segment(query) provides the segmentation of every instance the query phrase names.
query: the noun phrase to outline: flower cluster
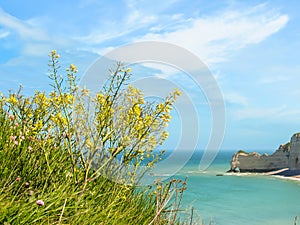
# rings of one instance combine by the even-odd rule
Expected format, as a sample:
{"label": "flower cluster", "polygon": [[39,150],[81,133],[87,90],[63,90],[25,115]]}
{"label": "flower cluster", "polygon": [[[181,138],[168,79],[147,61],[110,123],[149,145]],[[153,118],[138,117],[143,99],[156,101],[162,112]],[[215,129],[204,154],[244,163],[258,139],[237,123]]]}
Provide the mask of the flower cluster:
{"label": "flower cluster", "polygon": [[[67,179],[74,179],[77,183],[83,182],[83,190],[88,181],[94,180],[103,172],[112,174],[125,164],[134,166],[128,172],[130,183],[135,183],[145,172],[140,170],[142,162],[146,161],[148,167],[152,167],[164,152],[158,154],[154,153],[155,148],[166,140],[168,136],[166,128],[171,118],[172,106],[180,92],[176,90],[159,103],[146,101],[141,90],[127,84],[130,77],[131,69],[117,63],[108,81],[99,92],[92,96],[87,89],[80,89],[76,83],[77,66],[71,64],[66,70],[66,78],[60,75],[59,55],[55,49],[49,55],[49,65],[51,69],[49,73],[53,89],[50,93],[36,91],[33,96],[25,97],[20,92],[10,93],[7,98],[1,97],[1,110],[7,112],[5,119],[7,123],[7,135],[4,149],[13,148],[20,152],[20,164],[29,165],[33,172],[32,176],[39,176],[39,172],[33,170],[39,167],[37,161],[42,163],[45,168],[46,173],[53,173],[54,169],[50,167],[56,162],[49,157],[67,157],[70,161],[68,170],[70,174],[63,175]],[[121,158],[121,165],[112,163],[115,158]],[[40,200],[35,203],[42,206],[44,202]],[[55,170],[60,170],[59,165],[55,164]]]}

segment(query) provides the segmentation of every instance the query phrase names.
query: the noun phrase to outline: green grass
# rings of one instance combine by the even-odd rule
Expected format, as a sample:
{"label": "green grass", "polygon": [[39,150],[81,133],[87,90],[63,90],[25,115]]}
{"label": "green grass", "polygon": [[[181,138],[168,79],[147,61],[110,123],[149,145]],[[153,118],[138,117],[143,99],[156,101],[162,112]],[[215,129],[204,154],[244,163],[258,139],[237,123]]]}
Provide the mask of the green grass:
{"label": "green grass", "polygon": [[[102,92],[93,101],[85,90],[78,89],[75,81],[76,67],[72,64],[67,71],[67,81],[58,75],[59,63],[56,51],[51,51],[49,62],[53,91],[48,94],[41,92],[36,92],[33,96],[27,97],[23,96],[21,90],[0,98],[0,224],[78,224],[82,225],[101,224],[176,224],[181,223],[178,217],[179,207],[186,182],[173,180],[163,183],[158,181],[150,187],[138,187],[136,181],[140,179],[144,171],[138,173],[143,161],[147,158],[149,167],[156,163],[160,155],[154,155],[153,150],[158,143],[162,143],[167,136],[165,129],[170,117],[170,110],[177,94],[172,94],[161,103],[157,104],[145,102],[140,91],[132,87],[127,88],[125,81],[129,78],[128,69],[118,66]],[[95,104],[96,110],[92,123],[88,124],[86,118],[90,118],[90,113],[83,103],[86,99]],[[132,165],[131,170],[119,180],[117,169],[125,165]],[[114,164],[112,160],[118,155],[122,155],[124,160],[122,164]],[[43,205],[36,204],[38,200],[43,201]],[[105,176],[109,170],[109,179]],[[77,117],[73,118],[74,112]]]}
{"label": "green grass", "polygon": [[[148,194],[141,190],[138,192],[132,187],[116,183],[102,177],[89,182],[83,191],[83,180],[78,179],[83,173],[82,169],[72,170],[72,165],[69,161],[69,153],[60,147],[56,147],[51,141],[45,140],[36,140],[31,136],[24,134],[24,140],[20,141],[18,137],[19,142],[17,146],[10,138],[14,134],[21,133],[25,125],[18,123],[18,127],[14,125],[16,120],[12,121],[6,113],[2,110],[0,113],[0,127],[1,131],[0,148],[0,224],[102,224],[134,224],[148,224],[153,218],[155,214],[155,207],[154,200],[150,198]],[[42,200],[46,203],[43,207],[36,204],[36,200]],[[77,180],[73,178],[77,176]],[[31,146],[30,150],[27,148]]]}

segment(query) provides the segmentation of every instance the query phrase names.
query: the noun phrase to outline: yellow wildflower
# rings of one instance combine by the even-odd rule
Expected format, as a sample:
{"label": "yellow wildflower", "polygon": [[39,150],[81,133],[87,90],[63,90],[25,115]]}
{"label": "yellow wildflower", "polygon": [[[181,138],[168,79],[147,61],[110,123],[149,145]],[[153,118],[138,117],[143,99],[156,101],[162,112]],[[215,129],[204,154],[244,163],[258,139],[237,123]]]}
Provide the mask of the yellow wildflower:
{"label": "yellow wildflower", "polygon": [[70,64],[70,68],[71,72],[76,73],[77,72],[77,68],[74,64]]}
{"label": "yellow wildflower", "polygon": [[11,95],[10,95],[8,99],[8,102],[12,104],[17,104],[18,102],[15,96]]}

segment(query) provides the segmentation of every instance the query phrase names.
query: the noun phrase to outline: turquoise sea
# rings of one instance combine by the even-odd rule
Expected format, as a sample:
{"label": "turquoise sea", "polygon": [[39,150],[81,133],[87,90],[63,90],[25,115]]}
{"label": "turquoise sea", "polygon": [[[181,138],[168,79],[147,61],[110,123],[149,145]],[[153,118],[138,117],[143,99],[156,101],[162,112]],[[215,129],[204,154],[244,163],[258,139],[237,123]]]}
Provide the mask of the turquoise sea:
{"label": "turquoise sea", "polygon": [[203,220],[208,225],[211,217],[214,225],[283,225],[294,224],[294,220],[295,216],[300,216],[300,182],[281,178],[256,174],[243,174],[216,176],[225,172],[230,168],[230,160],[234,152],[232,151],[220,151],[212,165],[205,171],[199,171],[198,166],[201,156],[200,152],[194,154],[193,156],[183,169],[179,171],[176,177],[181,179],[188,177],[187,183],[188,187],[184,194],[183,203],[183,207],[194,207],[195,211]]}

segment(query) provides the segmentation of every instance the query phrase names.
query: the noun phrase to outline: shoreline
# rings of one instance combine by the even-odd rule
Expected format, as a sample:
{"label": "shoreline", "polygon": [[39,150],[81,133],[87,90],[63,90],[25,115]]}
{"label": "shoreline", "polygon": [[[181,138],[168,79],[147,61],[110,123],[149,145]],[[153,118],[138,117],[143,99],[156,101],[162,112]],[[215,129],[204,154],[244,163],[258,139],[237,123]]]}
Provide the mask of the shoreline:
{"label": "shoreline", "polygon": [[296,181],[300,182],[300,170],[291,170],[287,168],[283,168],[283,169],[275,171],[270,172],[265,175],[270,175],[276,177],[284,179],[287,179]]}
{"label": "shoreline", "polygon": [[296,182],[300,182],[300,176],[296,176],[292,177],[294,176],[291,177],[279,175],[270,175],[276,178],[287,180],[296,181]]}
{"label": "shoreline", "polygon": [[295,181],[300,182],[300,170],[289,170],[288,168],[284,168],[279,170],[267,172],[258,173],[260,172],[227,172],[223,175],[229,174],[227,175],[242,176],[249,176],[253,175],[264,176],[271,176],[273,177],[282,179]]}

